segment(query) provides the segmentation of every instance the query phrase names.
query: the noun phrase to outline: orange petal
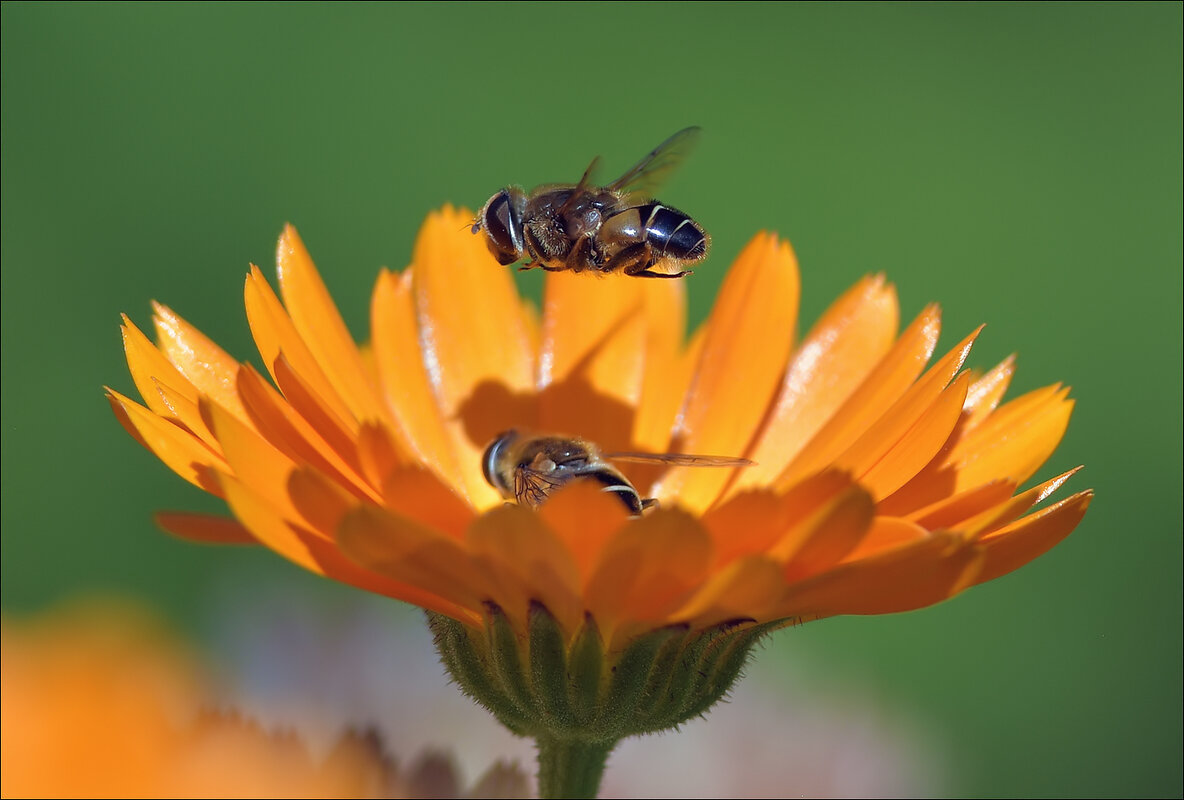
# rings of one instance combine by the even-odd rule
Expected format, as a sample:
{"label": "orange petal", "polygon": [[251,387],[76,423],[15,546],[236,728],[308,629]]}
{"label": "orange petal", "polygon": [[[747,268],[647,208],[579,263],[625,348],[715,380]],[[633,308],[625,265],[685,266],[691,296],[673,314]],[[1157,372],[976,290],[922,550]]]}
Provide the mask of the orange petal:
{"label": "orange petal", "polygon": [[294,369],[282,352],[273,365],[277,384],[285,399],[317,434],[320,439],[357,474],[360,470],[356,448],[356,444],[360,425],[352,415],[343,418],[334,413],[332,406],[326,398],[318,393],[313,385]]}
{"label": "orange petal", "polygon": [[[431,386],[420,348],[418,327],[416,322],[410,271],[398,276],[385,270],[379,276],[372,296],[371,323],[375,359],[383,394],[410,449],[441,475],[454,476],[460,472],[447,424]],[[467,483],[456,488],[467,493]]]}
{"label": "orange petal", "polygon": [[587,584],[607,543],[626,522],[628,512],[618,498],[607,493],[593,481],[575,481],[555,493],[537,512],[573,556],[579,574],[582,588]]}
{"label": "orange petal", "polygon": [[529,352],[536,354],[540,353],[542,348],[542,326],[539,309],[533,300],[527,297],[521,297],[520,302],[521,316],[529,344]]}
{"label": "orange petal", "polygon": [[[843,452],[834,459],[836,466],[847,469],[861,477],[882,459],[891,447],[899,443],[930,410],[962,366],[981,327],[941,359],[919,380],[912,386]],[[930,455],[935,454],[945,441],[961,413],[969,381],[969,375],[963,381],[953,397],[947,397],[943,405],[947,407],[956,399],[953,414]],[[950,417],[947,412],[942,419]]]}
{"label": "orange petal", "polygon": [[836,301],[812,329],[794,355],[772,411],[750,456],[758,463],[741,472],[732,491],[771,482],[839,409],[892,346],[900,319],[895,289],[878,275],[865,278]]}
{"label": "orange petal", "polygon": [[[310,424],[308,419],[291,406],[254,368],[248,366],[239,372],[239,390],[248,414],[259,432],[268,442],[294,462],[307,463],[332,476],[340,483],[352,485],[360,492],[366,492],[377,485],[369,482],[345,458],[352,455],[353,442],[339,429],[323,423],[321,429],[326,431],[334,441],[333,446]],[[314,421],[319,413],[328,417],[330,411],[324,410],[305,394],[299,393],[304,387],[299,385],[293,394],[300,398]],[[371,498],[377,498],[377,493],[370,492]]]}
{"label": "orange petal", "polygon": [[259,544],[258,540],[237,520],[213,515],[187,512],[167,512],[163,511],[154,513],[153,518],[158,527],[175,536],[193,542],[215,544]]}
{"label": "orange petal", "polygon": [[904,519],[882,516],[877,516],[872,522],[869,530],[857,547],[847,554],[843,560],[846,563],[860,561],[900,547],[907,544],[912,544],[929,538],[931,533],[914,522]]}
{"label": "orange petal", "polygon": [[968,392],[964,411],[968,412],[965,426],[968,430],[977,426],[995,410],[1010,384],[1015,369],[1015,354],[1009,356],[991,370],[973,382]]}
{"label": "orange petal", "polygon": [[712,575],[685,605],[671,615],[674,621],[687,620],[698,628],[741,619],[765,620],[771,618],[787,588],[781,565],[762,556],[746,556],[731,562],[728,566]]}
{"label": "orange petal", "polygon": [[828,471],[811,477],[781,494],[765,490],[752,490],[736,495],[706,512],[701,521],[711,534],[715,547],[717,568],[741,557],[765,552],[792,530],[819,512],[822,508],[830,506],[853,485],[850,475],[839,471]]}
{"label": "orange petal", "polygon": [[540,389],[565,379],[574,372],[583,373],[600,390],[631,405],[636,404],[639,388],[641,354],[639,345],[630,354],[617,347],[617,352],[605,353],[605,347],[611,345],[614,336],[627,321],[640,316],[644,306],[643,281],[622,282],[594,280],[568,272],[548,273],[544,289],[542,347],[539,357],[537,385]]}
{"label": "orange petal", "polygon": [[877,614],[901,612],[931,605],[954,595],[966,587],[981,566],[983,556],[973,547],[967,546],[956,537],[938,535],[885,551],[878,555],[845,564],[789,587],[779,611],[782,616],[806,619],[820,618],[843,614]]}
{"label": "orange petal", "polygon": [[287,481],[297,465],[256,432],[216,403],[203,399],[201,406],[203,418],[222,444],[225,459],[234,478],[271,506],[286,519],[297,521],[302,517],[292,504],[287,489]]}
{"label": "orange petal", "polygon": [[300,521],[307,523],[309,530],[327,542],[333,542],[338,527],[345,516],[358,505],[358,501],[313,468],[303,465],[290,472],[287,480],[286,489],[292,505],[300,515]]}
{"label": "orange petal", "polygon": [[390,473],[399,466],[412,460],[402,451],[390,430],[384,424],[374,421],[361,424],[356,445],[358,460],[363,474],[370,486],[381,487]]}
{"label": "orange petal", "polygon": [[650,623],[662,620],[686,602],[692,593],[706,578],[713,553],[710,537],[693,516],[681,510],[659,508],[643,517],[630,520],[606,544],[584,594],[585,605],[595,618],[606,640],[611,641],[619,634],[624,637],[632,630],[626,623]]}
{"label": "orange petal", "polygon": [[[341,523],[337,539],[339,548],[348,558],[367,569],[395,581],[407,584],[433,596],[447,599],[467,612],[465,616],[457,616],[455,612],[442,612],[462,621],[479,619],[486,600],[500,600],[508,606],[504,598],[496,598],[494,583],[474,562],[465,548],[459,544],[409,520],[377,507],[361,506],[350,512]],[[427,605],[423,607],[439,610],[438,606]]]}
{"label": "orange petal", "polygon": [[864,381],[782,472],[778,479],[779,484],[791,483],[830,464],[841,454],[860,440],[868,431],[911,387],[931,355],[940,331],[939,313],[936,306],[928,306],[904,332],[890,351],[867,376]]}
{"label": "orange petal", "polygon": [[[514,398],[533,395],[535,357],[512,275],[493,261],[480,238],[467,232],[473,215],[446,207],[443,211],[429,215],[416,241],[412,269],[412,285],[419,325],[419,339],[433,388],[446,418],[454,418],[464,409],[480,415],[486,423],[471,426],[481,433],[471,435],[460,418],[451,427],[461,470],[472,502],[479,507],[491,507],[500,502],[496,492],[484,482],[480,466],[482,452],[492,435],[513,425],[517,410]],[[494,391],[493,395],[474,407],[466,406],[478,391]],[[500,429],[486,430],[497,423],[488,420],[500,420]]]}
{"label": "orange petal", "polygon": [[431,471],[415,465],[404,465],[396,468],[388,474],[382,485],[384,505],[401,515],[460,540],[475,516],[472,508],[445,483]]}
{"label": "orange petal", "polygon": [[675,446],[671,440],[688,388],[693,380],[706,338],[706,326],[702,326],[692,337],[686,349],[676,353],[666,360],[646,360],[642,402],[635,417],[633,438],[637,449],[644,452],[660,453],[669,451]]}
{"label": "orange petal", "polygon": [[290,561],[314,573],[324,575],[328,572],[310,552],[308,542],[316,538],[309,533],[301,536],[297,526],[290,524],[286,515],[281,513],[257,493],[233,477],[222,474],[219,480],[230,509],[257,540]]}
{"label": "orange petal", "polygon": [[539,430],[577,433],[612,451],[630,448],[636,404],[640,395],[646,330],[642,313],[644,309],[643,281],[600,281],[572,273],[550,273],[545,284],[542,338],[543,346],[539,361]]}
{"label": "orange petal", "polygon": [[416,241],[413,263],[413,288],[420,325],[420,336],[432,381],[447,413],[453,411],[485,380],[503,384],[513,391],[530,391],[533,387],[534,354],[530,350],[526,327],[522,319],[517,289],[509,272],[494,265],[482,241],[462,229],[472,222],[470,213],[447,208],[428,217]]}
{"label": "orange petal", "polygon": [[[161,351],[176,368],[195,388],[245,422],[246,416],[236,391],[236,377],[240,366],[238,362],[199,331],[166,306],[154,302],[154,322]],[[175,385],[177,389],[184,390],[185,386]]]}
{"label": "orange petal", "polygon": [[[167,411],[165,417],[174,419],[195,436],[214,452],[220,454],[221,448],[215,437],[202,420],[198,404],[189,399],[185,391],[176,389],[157,378],[153,378],[152,381],[159,399]],[[178,375],[177,379],[187,384],[183,377]]]}
{"label": "orange petal", "polygon": [[958,530],[981,537],[1010,523],[1036,505],[1042,502],[1054,493],[1074,474],[1082,468],[1077,467],[975,515],[954,523]]}
{"label": "orange petal", "polygon": [[646,326],[641,389],[635,416],[631,449],[660,453],[668,448],[674,418],[680,407],[699,355],[683,364],[683,342],[686,330],[686,291],[684,281],[678,280],[641,281],[645,310],[644,317]]}
{"label": "orange petal", "polygon": [[559,621],[569,635],[573,635],[583,620],[583,604],[579,593],[580,579],[575,563],[567,549],[534,512],[520,506],[509,505],[489,511],[476,520],[467,532],[466,542],[475,559],[489,565],[488,573],[512,576],[521,587],[525,597],[541,602]]}
{"label": "orange petal", "polygon": [[104,386],[104,391],[114,414],[121,425],[130,436],[146,449],[151,451],[152,449],[148,442],[140,433],[121,403],[115,399],[115,393],[110,387]]}
{"label": "orange petal", "polygon": [[[782,379],[793,343],[798,314],[799,276],[795,255],[789,245],[771,234],[758,234],[741,253],[725,280],[708,321],[702,353],[675,434],[682,452],[729,456],[745,455]],[[659,499],[677,499],[679,504],[698,511],[708,508],[732,477],[732,470],[672,468],[654,489]]]}
{"label": "orange petal", "polygon": [[[969,373],[964,373],[939,395],[896,444],[879,458],[872,467],[858,473],[859,481],[877,499],[885,498],[907,483],[938,455],[961,417],[970,377]],[[840,458],[838,466],[846,466]]]}
{"label": "orange petal", "polygon": [[174,387],[196,404],[197,391],[187,379],[175,368],[126,315],[122,315],[121,331],[127,364],[134,383],[147,407],[155,413],[166,417],[173,416],[173,411],[162,400],[157,390],[154,380],[160,379]]}
{"label": "orange petal", "polygon": [[298,332],[272,289],[257,267],[252,265],[244,286],[244,302],[251,332],[265,367],[275,380],[275,363],[283,354],[294,370],[331,408],[335,416],[342,419],[352,419],[352,412],[331,384]]}
{"label": "orange petal", "polygon": [[945,460],[956,470],[956,490],[1000,479],[1007,479],[1021,485],[1046,461],[1062,438],[1067,427],[1075,401],[1067,399],[1068,389],[1054,386],[1030,392],[1000,407],[956,443]]}
{"label": "orange petal", "polygon": [[286,225],[277,245],[277,270],[282,296],[294,327],[339,395],[357,419],[386,419],[385,409],[378,399],[377,387],[371,382],[357,346],[294,227]]}
{"label": "orange petal", "polygon": [[990,534],[979,541],[985,552],[985,562],[981,571],[975,579],[975,583],[981,583],[1011,572],[1046,552],[1072,532],[1081,520],[1093,497],[1093,490],[1086,490]]}
{"label": "orange petal", "polygon": [[783,564],[783,573],[786,581],[795,581],[827,570],[853,551],[867,535],[874,516],[874,503],[870,495],[859,486],[851,486],[791,530],[769,550],[769,555]]}
{"label": "orange petal", "polygon": [[123,395],[107,388],[107,396],[117,416],[136,438],[173,471],[194,485],[208,492],[220,496],[218,484],[212,477],[212,470],[225,468],[225,462],[208,448],[195,436],[178,425],[159,416]]}
{"label": "orange petal", "polygon": [[[767,490],[752,490],[732,497],[725,502],[708,510],[700,520],[709,532],[715,545],[716,568],[725,566],[740,558],[765,551],[793,524],[793,518],[804,505],[786,499],[788,495],[779,495]],[[834,473],[841,478],[846,478],[840,473]]]}
{"label": "orange petal", "polygon": [[952,529],[959,523],[1009,499],[1018,487],[1010,481],[995,481],[963,491],[940,500],[904,516],[927,530]]}
{"label": "orange petal", "polygon": [[479,618],[475,614],[436,594],[364,569],[344,557],[333,544],[292,523],[261,497],[233,478],[223,475],[221,479],[227,501],[235,515],[259,541],[289,560],[310,571],[368,591],[398,599],[475,624]]}

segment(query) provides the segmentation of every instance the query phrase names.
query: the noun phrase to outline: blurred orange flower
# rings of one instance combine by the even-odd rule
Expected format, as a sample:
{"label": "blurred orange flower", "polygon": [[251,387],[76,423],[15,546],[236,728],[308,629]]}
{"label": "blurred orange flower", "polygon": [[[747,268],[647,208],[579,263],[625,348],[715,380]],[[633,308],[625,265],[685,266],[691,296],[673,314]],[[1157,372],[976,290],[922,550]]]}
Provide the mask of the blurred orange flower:
{"label": "blurred orange flower", "polygon": [[[3,795],[10,797],[463,797],[449,758],[433,754],[401,774],[374,735],[346,733],[324,757],[314,758],[296,732],[269,732],[235,713],[209,711],[212,694],[208,679],[195,657],[143,612],[126,604],[73,607],[33,621],[3,620],[2,738]],[[487,772],[472,796],[527,796],[526,775],[499,763]]]}
{"label": "blurred orange flower", "polygon": [[[186,480],[225,499],[237,521],[180,513],[159,514],[160,525],[179,536],[209,542],[262,543],[311,571],[438,612],[476,629],[484,625],[491,600],[523,636],[532,600],[549,610],[570,642],[587,616],[595,620],[610,652],[648,631],[680,622],[693,630],[736,619],[791,622],[843,614],[880,614],[924,607],[1014,570],[1052,547],[1077,526],[1093,495],[1087,490],[1028,514],[1066,481],[1071,472],[1018,491],[1057,447],[1072,412],[1066,389],[1054,384],[1001,404],[1014,369],[1011,358],[982,374],[962,370],[977,330],[928,367],[940,329],[938,307],[930,305],[900,333],[895,289],[880,276],[866,277],[838,299],[802,339],[796,337],[800,274],[791,248],[772,234],[758,234],[735,260],[706,322],[685,342],[684,282],[547,274],[541,316],[467,228],[471,213],[447,208],[427,218],[406,271],[380,273],[372,298],[370,344],[354,342],[294,228],[285,229],[277,248],[281,301],[255,266],[246,279],[245,304],[251,330],[271,380],[231,357],[168,307],[155,306],[156,345],[126,318],[123,333],[129,369],[144,404],[109,389],[112,407],[129,432]],[[747,456],[758,463],[746,469],[621,467],[632,482],[661,506],[634,518],[614,496],[576,482],[538,509],[506,504],[482,476],[481,451],[498,432],[510,428],[581,436],[607,449]]]}

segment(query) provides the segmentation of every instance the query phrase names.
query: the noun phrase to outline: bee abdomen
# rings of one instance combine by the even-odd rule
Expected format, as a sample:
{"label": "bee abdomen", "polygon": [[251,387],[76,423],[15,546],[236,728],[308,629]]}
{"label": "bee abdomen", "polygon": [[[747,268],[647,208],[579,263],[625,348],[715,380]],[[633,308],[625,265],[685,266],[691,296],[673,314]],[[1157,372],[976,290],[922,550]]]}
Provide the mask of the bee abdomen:
{"label": "bee abdomen", "polygon": [[633,515],[640,515],[646,506],[636,489],[623,477],[607,470],[599,470],[585,474],[589,477],[593,477],[604,485],[603,491],[611,493],[617,496]]}
{"label": "bee abdomen", "polygon": [[706,254],[708,241],[706,233],[691,217],[676,209],[657,203],[650,203],[637,208],[638,214],[644,222],[645,238],[655,250],[663,255],[691,261],[703,258]]}

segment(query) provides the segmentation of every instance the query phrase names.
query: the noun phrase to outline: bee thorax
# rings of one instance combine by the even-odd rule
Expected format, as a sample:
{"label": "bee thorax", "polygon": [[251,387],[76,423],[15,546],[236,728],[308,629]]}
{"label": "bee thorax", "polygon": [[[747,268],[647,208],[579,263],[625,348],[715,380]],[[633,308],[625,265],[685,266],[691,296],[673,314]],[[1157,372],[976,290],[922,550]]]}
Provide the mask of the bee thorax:
{"label": "bee thorax", "polygon": [[575,211],[566,215],[565,224],[567,235],[573,239],[585,236],[592,236],[600,229],[602,222],[602,215],[598,209],[590,207],[580,207]]}

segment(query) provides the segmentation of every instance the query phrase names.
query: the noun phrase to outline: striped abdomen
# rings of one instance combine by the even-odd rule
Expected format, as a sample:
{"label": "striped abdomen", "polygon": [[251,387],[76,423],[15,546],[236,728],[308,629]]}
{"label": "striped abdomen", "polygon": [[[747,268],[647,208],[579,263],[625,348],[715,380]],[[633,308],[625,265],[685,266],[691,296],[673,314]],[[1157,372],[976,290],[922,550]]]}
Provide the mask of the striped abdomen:
{"label": "striped abdomen", "polygon": [[664,257],[668,256],[687,261],[698,261],[706,255],[708,242],[706,233],[691,217],[676,209],[654,202],[631,209],[637,213],[644,232],[642,238],[650,244],[654,251]]}

